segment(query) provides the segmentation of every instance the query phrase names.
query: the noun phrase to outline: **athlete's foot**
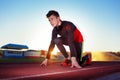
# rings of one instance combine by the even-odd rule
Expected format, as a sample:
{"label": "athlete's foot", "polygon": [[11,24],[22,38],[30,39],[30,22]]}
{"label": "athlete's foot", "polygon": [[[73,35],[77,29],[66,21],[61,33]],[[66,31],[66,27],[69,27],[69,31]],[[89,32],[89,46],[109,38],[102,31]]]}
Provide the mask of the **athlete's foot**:
{"label": "athlete's foot", "polygon": [[71,66],[71,60],[70,60],[66,58],[61,64],[61,66]]}
{"label": "athlete's foot", "polygon": [[82,68],[78,63],[75,57],[73,57],[71,58],[72,62],[71,68],[75,67],[78,68]]}
{"label": "athlete's foot", "polygon": [[91,64],[91,54],[87,54],[86,56],[86,60],[84,64],[87,65]]}

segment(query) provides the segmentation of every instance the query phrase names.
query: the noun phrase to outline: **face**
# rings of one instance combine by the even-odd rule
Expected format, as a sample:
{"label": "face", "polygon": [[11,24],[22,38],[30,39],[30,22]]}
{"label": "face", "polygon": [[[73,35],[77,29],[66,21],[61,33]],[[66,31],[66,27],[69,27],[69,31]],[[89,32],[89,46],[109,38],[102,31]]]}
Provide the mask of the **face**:
{"label": "face", "polygon": [[49,18],[48,16],[48,19],[51,25],[54,27],[58,26],[60,21],[60,17],[57,17],[53,15],[52,14]]}

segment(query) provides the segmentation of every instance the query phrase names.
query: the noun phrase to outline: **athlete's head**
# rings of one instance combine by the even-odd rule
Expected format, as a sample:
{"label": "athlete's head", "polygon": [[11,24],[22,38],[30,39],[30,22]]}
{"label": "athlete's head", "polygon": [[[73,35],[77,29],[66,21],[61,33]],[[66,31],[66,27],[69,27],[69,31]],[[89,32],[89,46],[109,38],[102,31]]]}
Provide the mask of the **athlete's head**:
{"label": "athlete's head", "polygon": [[61,22],[60,19],[60,17],[58,12],[54,10],[50,10],[46,15],[46,16],[48,19],[50,23],[53,27],[55,27],[61,24],[59,23]]}

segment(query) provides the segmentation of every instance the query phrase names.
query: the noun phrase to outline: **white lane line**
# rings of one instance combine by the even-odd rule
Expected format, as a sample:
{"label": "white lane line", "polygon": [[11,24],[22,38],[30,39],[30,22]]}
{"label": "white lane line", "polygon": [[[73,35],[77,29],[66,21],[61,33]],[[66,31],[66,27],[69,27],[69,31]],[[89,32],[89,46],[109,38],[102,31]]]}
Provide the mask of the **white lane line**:
{"label": "white lane line", "polygon": [[[101,67],[95,67],[89,68],[85,68],[74,70],[68,71],[54,72],[42,74],[36,74],[25,76],[21,76],[8,78],[0,79],[1,80],[12,80],[21,79],[28,78],[37,77],[48,76],[58,74],[69,73],[73,72],[77,72],[85,70],[96,69],[108,67],[113,67],[111,66],[105,66]],[[114,64],[113,66],[115,66]],[[118,66],[117,64],[116,66]]]}

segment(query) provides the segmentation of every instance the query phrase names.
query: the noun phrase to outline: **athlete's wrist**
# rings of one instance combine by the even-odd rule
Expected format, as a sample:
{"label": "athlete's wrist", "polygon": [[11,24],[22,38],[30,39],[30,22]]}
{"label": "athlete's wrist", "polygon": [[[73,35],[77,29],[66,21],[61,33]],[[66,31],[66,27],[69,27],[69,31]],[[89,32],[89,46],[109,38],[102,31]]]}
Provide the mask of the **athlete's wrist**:
{"label": "athlete's wrist", "polygon": [[71,57],[71,60],[76,60],[76,57]]}

